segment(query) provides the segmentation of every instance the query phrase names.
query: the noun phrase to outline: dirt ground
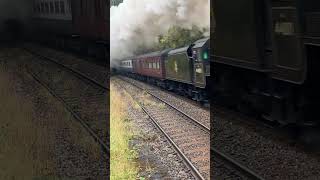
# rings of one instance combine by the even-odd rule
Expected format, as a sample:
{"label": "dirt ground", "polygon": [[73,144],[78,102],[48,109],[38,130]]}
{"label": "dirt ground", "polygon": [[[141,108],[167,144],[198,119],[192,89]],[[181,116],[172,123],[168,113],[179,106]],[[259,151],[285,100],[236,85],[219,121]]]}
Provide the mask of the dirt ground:
{"label": "dirt ground", "polygon": [[47,179],[70,178],[82,179],[86,178],[97,179],[106,179],[108,172],[108,164],[105,156],[97,144],[63,106],[63,105],[32,79],[23,69],[23,61],[26,62],[30,58],[18,49],[0,49],[0,148],[0,179]]}

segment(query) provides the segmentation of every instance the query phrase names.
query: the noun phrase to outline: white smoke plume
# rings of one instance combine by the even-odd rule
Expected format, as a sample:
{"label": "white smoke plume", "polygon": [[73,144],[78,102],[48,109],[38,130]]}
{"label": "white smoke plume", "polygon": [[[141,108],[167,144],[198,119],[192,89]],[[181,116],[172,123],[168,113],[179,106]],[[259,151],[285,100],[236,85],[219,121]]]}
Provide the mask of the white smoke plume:
{"label": "white smoke plume", "polygon": [[166,33],[171,26],[179,26],[185,28],[192,28],[192,26],[196,26],[200,28],[210,28],[210,0],[123,0],[125,1],[117,6],[110,7],[110,47],[111,65],[114,60],[134,55],[133,53],[138,46],[151,47],[157,42],[158,35]]}

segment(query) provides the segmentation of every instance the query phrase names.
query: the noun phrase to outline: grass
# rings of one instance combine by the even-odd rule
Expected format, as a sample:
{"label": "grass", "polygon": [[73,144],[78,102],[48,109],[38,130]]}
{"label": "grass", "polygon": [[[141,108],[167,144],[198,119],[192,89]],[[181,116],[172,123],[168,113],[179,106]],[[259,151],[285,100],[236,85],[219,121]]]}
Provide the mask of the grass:
{"label": "grass", "polygon": [[111,84],[110,99],[110,105],[111,109],[110,114],[110,171],[110,179],[113,180],[126,179],[130,180],[133,179],[137,179],[138,175],[138,166],[136,162],[135,162],[137,154],[135,150],[130,149],[129,144],[130,139],[132,138],[134,134],[130,129],[130,122],[127,116],[126,99],[122,97],[113,84]]}
{"label": "grass", "polygon": [[49,157],[50,155],[47,143],[50,139],[46,135],[46,131],[50,129],[40,128],[40,124],[35,123],[33,117],[33,108],[31,103],[22,101],[14,92],[13,84],[10,80],[10,75],[3,70],[4,69],[1,65],[0,70],[0,100],[1,98],[0,107],[0,180],[13,179],[31,179],[36,176],[50,174],[54,168],[52,162]]}

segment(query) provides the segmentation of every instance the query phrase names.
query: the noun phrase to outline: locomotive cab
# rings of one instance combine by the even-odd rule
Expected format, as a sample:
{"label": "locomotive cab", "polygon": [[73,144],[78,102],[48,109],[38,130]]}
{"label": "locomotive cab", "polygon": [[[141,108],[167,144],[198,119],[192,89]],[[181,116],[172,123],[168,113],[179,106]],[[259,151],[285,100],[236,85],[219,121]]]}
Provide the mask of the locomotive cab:
{"label": "locomotive cab", "polygon": [[194,46],[192,46],[192,51],[193,71],[193,81],[195,86],[197,87],[204,88],[206,87],[207,79],[210,75],[210,68],[209,51],[209,47],[210,39],[208,38],[204,38],[199,40],[194,43]]}

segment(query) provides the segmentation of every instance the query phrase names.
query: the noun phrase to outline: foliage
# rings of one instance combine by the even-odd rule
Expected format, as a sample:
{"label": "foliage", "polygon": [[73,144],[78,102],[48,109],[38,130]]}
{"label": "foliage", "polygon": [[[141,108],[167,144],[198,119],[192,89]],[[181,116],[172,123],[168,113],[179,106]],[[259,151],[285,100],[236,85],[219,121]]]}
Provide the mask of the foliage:
{"label": "foliage", "polygon": [[200,27],[194,26],[190,29],[184,28],[177,26],[171,26],[165,34],[160,34],[158,37],[158,42],[152,47],[147,47],[149,46],[143,44],[139,45],[138,44],[134,53],[136,55],[144,54],[152,52],[159,51],[170,48],[177,48],[186,46],[204,37],[205,32],[209,31],[206,28],[202,29],[198,28]]}
{"label": "foliage", "polygon": [[127,104],[123,96],[119,92],[112,82],[111,87],[110,96],[111,100],[110,119],[110,157],[111,155],[110,162],[110,180],[127,179],[136,179],[138,172],[138,166],[135,161],[137,155],[135,150],[132,150],[129,146],[129,142],[133,135],[133,133],[130,129],[130,122],[127,117]]}
{"label": "foliage", "polygon": [[206,29],[201,29],[195,26],[194,26],[190,29],[183,28],[178,26],[174,26],[170,28],[169,29],[166,34],[162,35],[159,35],[158,40],[158,46],[157,48],[159,49],[176,48],[185,46],[194,42],[199,39],[203,38],[204,36],[204,32],[206,32]]}

